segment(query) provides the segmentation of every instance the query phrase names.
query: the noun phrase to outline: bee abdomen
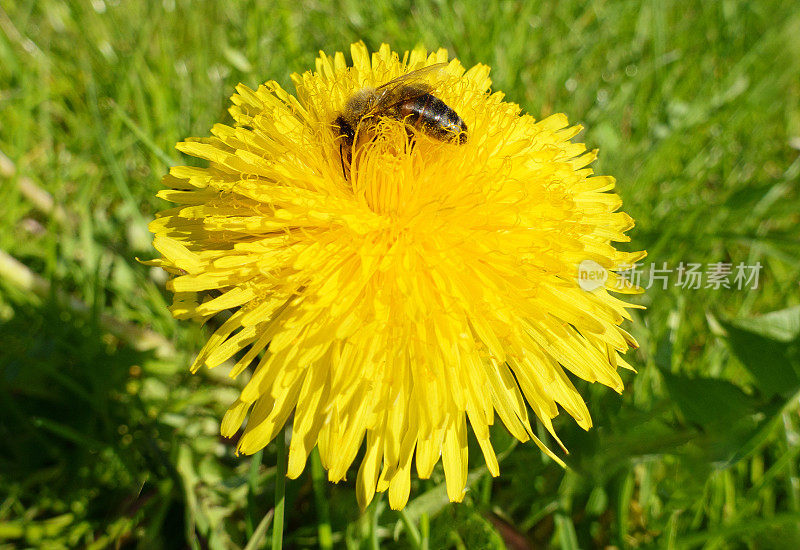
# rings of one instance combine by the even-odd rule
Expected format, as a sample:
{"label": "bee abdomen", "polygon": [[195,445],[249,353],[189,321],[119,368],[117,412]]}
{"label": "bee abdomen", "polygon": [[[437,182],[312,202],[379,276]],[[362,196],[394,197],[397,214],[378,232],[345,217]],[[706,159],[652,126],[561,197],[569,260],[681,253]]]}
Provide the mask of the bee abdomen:
{"label": "bee abdomen", "polygon": [[400,116],[412,126],[422,131],[426,134],[442,141],[451,141],[456,140],[460,145],[467,141],[467,126],[457,113],[440,99],[430,93],[426,93],[414,99],[408,100],[399,104],[398,108]]}

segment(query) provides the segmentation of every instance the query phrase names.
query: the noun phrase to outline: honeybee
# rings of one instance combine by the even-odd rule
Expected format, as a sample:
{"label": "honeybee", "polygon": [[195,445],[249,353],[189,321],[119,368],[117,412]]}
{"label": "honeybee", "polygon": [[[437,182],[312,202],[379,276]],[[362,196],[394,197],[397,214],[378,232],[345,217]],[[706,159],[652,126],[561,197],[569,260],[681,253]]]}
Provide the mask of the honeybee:
{"label": "honeybee", "polygon": [[404,122],[408,127],[441,141],[463,144],[467,141],[467,126],[458,114],[440,99],[431,93],[445,76],[444,69],[448,63],[437,63],[400,76],[376,88],[364,88],[349,98],[342,112],[334,121],[333,128],[341,140],[340,145],[343,173],[345,162],[345,154],[343,149],[347,149],[348,165],[352,158],[352,148],[358,131],[376,123],[381,116]]}

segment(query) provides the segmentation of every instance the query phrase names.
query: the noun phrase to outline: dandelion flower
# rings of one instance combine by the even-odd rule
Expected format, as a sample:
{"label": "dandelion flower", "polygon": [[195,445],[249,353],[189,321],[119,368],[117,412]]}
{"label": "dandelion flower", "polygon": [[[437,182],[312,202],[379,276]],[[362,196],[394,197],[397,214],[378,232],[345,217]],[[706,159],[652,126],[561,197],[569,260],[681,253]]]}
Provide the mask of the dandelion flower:
{"label": "dandelion flower", "polygon": [[[551,421],[562,407],[586,430],[592,425],[588,409],[566,373],[622,391],[618,367],[630,368],[620,355],[636,342],[620,326],[631,305],[612,297],[618,270],[644,256],[615,250],[611,242],[630,240],[624,233],[633,226],[608,176],[594,176],[589,166],[597,154],[570,140],[581,130],[560,113],[538,121],[490,90],[489,68],[481,64],[466,70],[445,51],[393,53],[386,44],[370,55],[363,42],[351,46],[352,67],[341,53],[318,56],[316,70],[293,76],[296,96],[271,81],[254,90],[240,84],[232,98],[233,126],[215,124],[210,136],[178,143],[180,152],[208,161],[208,167],[172,167],[159,196],[177,205],[160,213],[150,227],[161,258],[153,262],[169,271],[175,317],[205,320],[224,311],[230,312],[199,353],[192,370],[235,362],[230,376],[253,373],[222,421],[222,435],[232,437],[247,420],[237,449],[249,455],[267,446],[293,414],[287,476],[299,477],[315,444],[331,481],[342,480],[362,447],[364,451],[355,485],[359,505],[366,506],[377,491],[388,491],[391,508],[403,508],[409,497],[412,465],[420,478],[428,478],[441,458],[450,500],[462,500],[468,475],[468,429],[473,431],[491,475],[500,474],[489,429],[498,419],[518,441],[532,440],[551,457],[559,460],[534,434],[529,408],[558,442]],[[383,117],[355,144],[347,171],[334,122],[353,93],[436,63],[446,63],[444,83],[434,92],[466,122],[470,134],[464,144],[442,142],[408,128],[402,121]],[[604,285],[588,293],[576,284],[578,265],[588,259],[610,273]]]}

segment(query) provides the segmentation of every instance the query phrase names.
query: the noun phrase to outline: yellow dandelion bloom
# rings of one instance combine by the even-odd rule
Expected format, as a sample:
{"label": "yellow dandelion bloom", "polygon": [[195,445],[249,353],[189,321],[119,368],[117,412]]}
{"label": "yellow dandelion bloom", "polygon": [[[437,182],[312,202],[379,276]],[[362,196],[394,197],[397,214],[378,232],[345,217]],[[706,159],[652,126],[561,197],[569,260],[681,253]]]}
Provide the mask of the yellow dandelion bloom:
{"label": "yellow dandelion bloom", "polygon": [[[613,192],[614,178],[591,175],[596,152],[570,141],[580,130],[559,113],[538,122],[490,90],[489,68],[481,64],[466,70],[443,49],[430,54],[418,49],[398,56],[386,44],[371,55],[362,43],[352,45],[352,67],[341,53],[317,58],[315,71],[293,76],[296,96],[271,81],[254,90],[240,84],[232,98],[233,126],[215,124],[209,138],[190,139],[177,145],[180,152],[209,161],[206,167],[172,167],[159,196],[177,205],[160,213],[150,227],[162,258],[153,262],[169,270],[175,317],[205,320],[225,310],[231,311],[199,353],[192,370],[235,361],[230,375],[236,378],[255,364],[251,377],[222,422],[222,434],[232,437],[247,419],[238,450],[249,455],[267,446],[293,414],[287,476],[299,477],[315,444],[331,481],[342,481],[360,449],[365,448],[356,482],[357,499],[363,508],[378,491],[388,491],[391,508],[402,509],[409,497],[412,462],[420,479],[428,477],[441,457],[450,500],[461,501],[468,478],[468,423],[493,477],[500,473],[489,432],[496,418],[520,441],[532,440],[557,462],[558,458],[534,436],[528,406],[557,441],[551,421],[562,407],[586,430],[592,425],[588,409],[566,373],[622,391],[618,367],[630,367],[619,355],[636,342],[619,326],[632,306],[609,295],[619,278],[612,272],[643,257],[643,253],[622,253],[613,247],[634,224]],[[469,133],[464,143],[439,141],[388,115],[364,129],[347,155],[335,121],[352,95],[365,88],[375,88],[413,70],[447,62],[434,94],[461,116]],[[587,293],[575,282],[579,263],[590,259],[611,273],[603,286]]]}

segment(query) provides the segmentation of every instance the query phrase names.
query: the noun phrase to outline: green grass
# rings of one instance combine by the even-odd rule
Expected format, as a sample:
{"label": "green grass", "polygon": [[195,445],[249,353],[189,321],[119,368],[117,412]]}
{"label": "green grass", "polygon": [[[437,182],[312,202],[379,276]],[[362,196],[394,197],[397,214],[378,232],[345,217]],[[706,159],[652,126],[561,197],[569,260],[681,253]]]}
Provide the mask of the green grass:
{"label": "green grass", "polygon": [[[166,204],[155,198],[161,175],[181,158],[172,145],[185,137],[206,135],[213,122],[228,121],[227,101],[238,81],[253,86],[271,78],[290,88],[290,72],[310,69],[319,48],[333,53],[362,38],[372,49],[385,40],[396,49],[445,47],[466,65],[490,64],[496,88],[538,118],[559,111],[587,127],[580,139],[602,151],[595,171],[617,176],[626,211],[637,220],[630,249],[648,249],[650,263],[761,262],[761,287],[752,291],[652,289],[638,299],[648,307],[630,327],[642,348],[627,355],[639,374],[627,373],[622,397],[604,387],[580,386],[597,426],[587,434],[564,417],[556,425],[570,452],[565,472],[528,444],[503,454],[500,479],[489,478],[476,459],[465,504],[447,504],[440,469],[427,481],[415,481],[405,517],[389,510],[384,498],[360,515],[353,495],[354,473],[338,486],[315,482],[314,465],[286,487],[287,523],[284,540],[290,547],[362,547],[428,544],[430,548],[491,548],[522,539],[537,548],[800,548],[800,417],[800,309],[764,316],[800,303],[800,179],[800,9],[784,1],[531,3],[359,2],[107,2],[11,1],[0,7],[0,153],[0,231],[0,311],[0,547],[231,548],[269,544],[276,458],[273,444],[258,459],[234,456],[234,446],[218,436],[219,420],[238,389],[213,372],[190,376],[186,368],[204,337],[202,328],[170,318],[161,275],[135,261],[153,256],[145,223]],[[55,209],[21,190],[32,184],[53,196]],[[501,428],[492,437],[498,452],[514,446]]]}

